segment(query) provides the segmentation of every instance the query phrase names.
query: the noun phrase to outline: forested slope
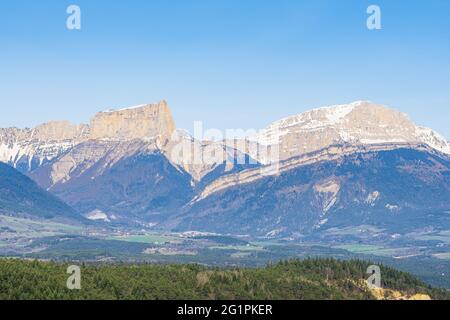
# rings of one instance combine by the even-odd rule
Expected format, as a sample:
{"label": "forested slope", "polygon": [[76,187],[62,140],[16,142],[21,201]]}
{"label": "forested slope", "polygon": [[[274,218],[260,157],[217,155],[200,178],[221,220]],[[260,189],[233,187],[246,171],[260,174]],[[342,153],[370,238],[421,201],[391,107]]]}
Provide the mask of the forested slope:
{"label": "forested slope", "polygon": [[81,265],[81,290],[68,291],[66,284],[68,278],[67,265],[45,262],[2,259],[0,263],[0,299],[373,299],[377,298],[398,299],[424,298],[441,299],[450,299],[450,293],[431,288],[408,274],[390,268],[382,267],[382,283],[384,290],[373,292],[368,289],[364,281],[369,263],[361,261],[349,261],[345,262],[326,259],[310,259],[302,261],[297,260],[279,263],[258,269],[216,269],[195,265]]}

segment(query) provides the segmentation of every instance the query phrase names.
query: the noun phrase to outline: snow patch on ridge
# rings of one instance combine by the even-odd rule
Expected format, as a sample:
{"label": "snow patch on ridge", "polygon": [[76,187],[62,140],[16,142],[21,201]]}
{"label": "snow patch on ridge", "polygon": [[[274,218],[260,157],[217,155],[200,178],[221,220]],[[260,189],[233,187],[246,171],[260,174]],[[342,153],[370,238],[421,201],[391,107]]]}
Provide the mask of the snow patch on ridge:
{"label": "snow patch on ridge", "polygon": [[343,121],[347,115],[348,115],[356,108],[368,102],[363,101],[357,101],[349,104],[328,106],[318,108],[296,115],[279,120],[273,123],[256,136],[249,138],[264,145],[271,145],[279,143],[281,137],[289,133],[289,128],[296,126],[300,126],[301,129],[306,130],[317,130],[326,127],[335,125]]}
{"label": "snow patch on ridge", "polygon": [[[306,126],[306,128],[317,128],[321,126],[327,125],[331,125],[335,124],[339,122],[343,119],[357,107],[362,105],[368,102],[362,101],[358,101],[348,104],[327,106],[313,109],[313,110],[279,120],[271,124],[268,128],[277,128],[281,129],[301,124],[305,124],[309,122],[313,123]],[[317,120],[317,116],[321,114],[325,115],[326,121],[321,121]]]}
{"label": "snow patch on ridge", "polygon": [[[336,134],[338,138],[335,143],[341,142],[346,143],[369,145],[374,144],[413,143],[423,143],[440,152],[445,154],[450,155],[450,142],[445,138],[431,129],[415,125],[406,116],[402,119],[402,123],[395,124],[396,111],[385,107],[385,116],[389,122],[383,123],[384,119],[379,116],[380,112],[380,106],[367,101],[357,101],[349,104],[329,106],[318,108],[296,115],[285,118],[274,122],[258,134],[248,139],[257,142],[263,145],[273,145],[281,143],[286,135],[291,134],[295,140],[294,134],[302,136],[303,134],[324,135]],[[357,107],[364,111],[364,107],[370,108],[371,106],[378,107],[372,111],[376,117],[372,119],[372,113],[362,113],[361,123],[358,123],[358,118],[350,118],[349,116]]]}
{"label": "snow patch on ridge", "polygon": [[124,111],[136,109],[142,108],[148,105],[146,104],[139,104],[141,105],[137,105],[124,108],[118,109],[108,109],[101,112],[102,113],[111,113]]}
{"label": "snow patch on ridge", "polygon": [[19,162],[24,162],[28,163],[28,170],[32,170],[32,165],[33,159],[37,159],[38,165],[42,165],[45,161],[50,161],[73,147],[73,143],[68,142],[40,144],[38,143],[31,143],[29,144],[16,142],[11,144],[0,143],[0,161],[10,165],[16,168],[19,164]]}

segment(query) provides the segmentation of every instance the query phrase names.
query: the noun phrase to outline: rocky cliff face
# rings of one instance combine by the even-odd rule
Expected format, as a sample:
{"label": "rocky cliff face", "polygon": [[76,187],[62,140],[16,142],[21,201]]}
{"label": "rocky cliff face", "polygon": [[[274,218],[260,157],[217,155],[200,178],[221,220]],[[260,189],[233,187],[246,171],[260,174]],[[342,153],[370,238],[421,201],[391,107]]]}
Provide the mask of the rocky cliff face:
{"label": "rocky cliff face", "polygon": [[[194,197],[195,184],[199,184],[200,180],[209,181],[236,168],[231,157],[233,151],[220,143],[205,143],[197,141],[177,130],[167,103],[163,101],[159,103],[101,112],[94,116],[89,125],[76,126],[66,122],[54,122],[31,129],[3,129],[0,133],[0,160],[16,167],[36,181],[40,186],[58,196],[88,217],[99,213],[110,221],[122,221],[135,215],[161,215],[182,206]],[[224,158],[204,164],[202,160],[215,151],[224,153]]]}
{"label": "rocky cliff face", "polygon": [[237,157],[244,159],[248,155],[257,163],[267,164],[306,155],[338,145],[364,146],[383,145],[427,145],[440,152],[450,155],[450,143],[444,138],[430,129],[417,126],[404,114],[377,104],[362,101],[349,104],[321,108],[276,121],[257,135],[251,137],[246,141],[227,141],[216,143],[195,140],[177,129],[166,101],[157,103],[101,112],[94,116],[89,125],[75,125],[68,122],[51,122],[32,129],[0,129],[0,161],[8,163],[24,172],[32,171],[43,164],[57,158],[78,144],[88,141],[107,141],[111,142],[140,140],[149,142],[155,148],[161,150],[174,165],[180,166],[192,175],[194,180],[198,182],[223,163],[228,163],[228,171],[232,169]]}
{"label": "rocky cliff face", "polygon": [[147,140],[160,138],[163,143],[167,141],[175,131],[175,124],[168,106],[166,102],[164,101],[157,104],[144,105],[118,110],[111,110],[98,113],[91,121],[91,130],[89,138],[93,140],[99,139],[120,140],[147,139]]}
{"label": "rocky cliff face", "polygon": [[[23,172],[30,172],[45,164],[63,155],[79,144],[89,141],[131,141],[136,139],[148,141],[160,147],[166,144],[175,130],[175,125],[169,108],[166,101],[158,103],[118,110],[111,110],[99,113],[93,118],[90,125],[76,125],[66,121],[57,121],[44,124],[32,129],[20,129],[14,128],[0,129],[0,161],[9,164]],[[66,176],[65,172],[67,168],[67,158],[64,159],[64,165],[57,165],[63,172],[54,172],[54,176]],[[87,151],[86,157],[93,153]]]}
{"label": "rocky cliff face", "polygon": [[[57,162],[51,166],[44,166],[33,172],[31,177],[48,187],[49,191],[61,198],[78,211],[89,217],[92,213],[101,212],[108,220],[128,224],[133,224],[137,218],[142,223],[151,218],[156,221],[164,218],[168,214],[175,212],[193,197],[193,188],[191,184],[191,176],[186,172],[172,165],[164,155],[141,141],[110,143],[92,145],[91,141],[77,146],[66,155],[64,160]],[[86,156],[87,150],[95,150],[95,155]],[[61,168],[55,167],[55,164],[64,166]]]}
{"label": "rocky cliff face", "polygon": [[67,121],[54,121],[39,126],[33,129],[20,129],[14,128],[0,129],[0,161],[9,164],[23,172],[29,172],[65,153],[79,143],[87,139],[89,135],[89,127],[85,125],[75,125]]}
{"label": "rocky cliff face", "polygon": [[183,212],[170,220],[177,221],[176,230],[181,231],[190,230],[214,232],[224,234],[229,233],[268,237],[289,237],[300,238],[316,234],[332,235],[333,231],[371,226],[375,231],[366,236],[390,239],[394,234],[406,234],[415,230],[427,229],[444,231],[450,228],[449,212],[450,208],[450,158],[431,152],[408,147],[388,150],[360,150],[354,153],[326,160],[313,161],[294,166],[275,175],[249,179],[245,182],[239,180],[223,181],[227,185],[197,199],[184,208]]}
{"label": "rocky cliff face", "polygon": [[10,128],[4,129],[0,128],[0,141],[4,144],[12,144],[16,142],[40,142],[40,143],[72,141],[77,142],[84,140],[89,136],[89,127],[86,125],[76,125],[66,121],[53,121],[38,126],[33,129],[24,129]]}
{"label": "rocky cliff face", "polygon": [[[90,125],[74,125],[67,122],[52,122],[33,129],[0,129],[0,160],[24,171],[42,187],[52,192],[87,216],[103,216],[105,221],[126,221],[131,217],[135,223],[140,219],[143,224],[159,224],[182,230],[197,229],[206,231],[237,232],[265,235],[290,234],[305,232],[338,224],[346,215],[334,215],[336,211],[355,214],[354,218],[361,223],[369,214],[381,214],[386,221],[391,213],[430,209],[443,210],[449,203],[450,143],[432,130],[417,126],[401,113],[370,102],[356,102],[352,104],[320,108],[275,122],[259,134],[248,139],[218,142],[198,141],[176,128],[168,104],[164,102],[101,112],[94,116]],[[396,183],[406,191],[396,189]],[[356,216],[363,211],[368,215]]]}

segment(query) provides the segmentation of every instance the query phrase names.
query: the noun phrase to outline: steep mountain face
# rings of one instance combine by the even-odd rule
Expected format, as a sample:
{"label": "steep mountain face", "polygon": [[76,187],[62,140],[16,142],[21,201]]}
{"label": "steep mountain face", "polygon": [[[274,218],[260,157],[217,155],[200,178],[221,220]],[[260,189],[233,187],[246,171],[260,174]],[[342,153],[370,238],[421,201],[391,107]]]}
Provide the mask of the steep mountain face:
{"label": "steep mountain face", "polygon": [[183,170],[172,165],[162,153],[144,141],[134,140],[130,142],[90,141],[77,146],[57,161],[41,167],[30,174],[34,179],[79,211],[90,216],[96,213],[102,213],[105,220],[114,220],[125,223],[132,223],[137,215],[142,220],[147,216],[151,216],[158,220],[160,215],[174,210],[191,199],[193,195],[191,183],[191,176]]}
{"label": "steep mountain face", "polygon": [[74,146],[87,138],[89,129],[86,125],[75,125],[65,121],[51,122],[39,126],[33,129],[20,129],[14,128],[0,129],[0,161],[9,164],[20,171],[25,173],[33,170],[70,150]]}
{"label": "steep mountain face", "polygon": [[430,129],[417,126],[404,114],[374,103],[360,101],[345,105],[340,105],[320,108],[294,116],[289,117],[275,122],[255,136],[250,139],[264,145],[279,144],[279,159],[283,160],[321,150],[330,146],[348,144],[355,146],[367,146],[381,144],[426,144],[439,151],[450,155],[450,143],[444,138]]}
{"label": "steep mountain face", "polygon": [[34,129],[0,129],[0,160],[23,171],[45,189],[53,193],[91,219],[141,224],[180,230],[192,230],[272,236],[301,236],[338,226],[372,224],[393,232],[422,224],[437,227],[447,224],[445,213],[450,207],[449,179],[450,143],[432,130],[414,125],[404,114],[373,103],[364,102],[321,108],[275,122],[260,133],[247,138],[215,142],[196,140],[181,130],[177,130],[167,102],[99,112],[88,125],[75,125],[65,122],[53,122]]}
{"label": "steep mountain face", "polygon": [[[450,189],[450,142],[430,129],[417,126],[403,114],[380,105],[363,102],[356,102],[351,104],[321,108],[275,122],[259,134],[250,138],[247,144],[234,144],[267,166],[222,175],[205,186],[177,218],[177,230],[205,230],[221,233],[235,233],[262,236],[289,236],[300,237],[332,228],[365,225],[372,225],[392,233],[405,231],[428,226],[434,228],[449,228]],[[256,151],[260,145],[276,147],[277,153],[262,154]]]}
{"label": "steep mountain face", "polygon": [[53,195],[40,188],[36,183],[10,166],[0,163],[0,214],[9,215],[18,215],[26,217],[66,220],[79,220],[81,217],[70,207]]}
{"label": "steep mountain face", "polygon": [[193,201],[183,214],[178,215],[178,230],[207,230],[211,232],[246,234],[261,236],[304,236],[319,231],[339,227],[371,225],[392,233],[409,231],[419,228],[430,227],[447,231],[450,225],[450,159],[428,147],[418,149],[400,148],[392,150],[372,151],[357,150],[335,159],[316,161],[282,170],[279,174],[255,179],[248,183],[238,184],[212,192]]}
{"label": "steep mountain face", "polygon": [[8,164],[24,172],[30,172],[49,162],[58,158],[78,145],[88,141],[128,141],[139,139],[164,144],[168,141],[175,130],[175,126],[167,102],[163,101],[157,104],[144,105],[115,111],[111,110],[98,113],[91,121],[90,125],[75,125],[65,121],[50,122],[32,129],[20,129],[14,128],[0,129],[0,161]]}
{"label": "steep mountain face", "polygon": [[[89,126],[80,126],[83,130],[81,135],[66,141],[65,137],[70,137],[72,127],[68,125],[69,132],[64,132],[64,126],[58,127],[59,131],[53,135],[36,141],[42,143],[58,137],[67,142],[67,147],[49,155],[44,161],[40,161],[34,166],[21,168],[42,187],[58,196],[87,217],[108,221],[133,222],[135,216],[144,221],[147,216],[158,219],[180,208],[191,200],[202,185],[228,172],[235,172],[247,167],[236,163],[234,157],[247,157],[238,151],[219,143],[197,141],[181,131],[176,130],[168,104],[164,101],[157,104],[145,105],[117,110],[110,110],[98,113],[92,120]],[[38,155],[28,139],[15,141],[31,152],[25,160],[36,159]],[[10,157],[5,156],[0,160],[15,165],[21,162],[9,161]],[[12,152],[8,144],[2,144],[5,151]],[[37,130],[27,130],[32,133]]]}
{"label": "steep mountain face", "polygon": [[103,139],[114,140],[123,140],[127,141],[137,139],[154,139],[159,138],[164,142],[169,139],[175,130],[175,124],[172,117],[171,112],[166,102],[163,101],[157,104],[147,105],[142,105],[134,107],[117,110],[110,110],[98,113],[92,120],[90,127],[91,130],[89,138],[93,140]]}

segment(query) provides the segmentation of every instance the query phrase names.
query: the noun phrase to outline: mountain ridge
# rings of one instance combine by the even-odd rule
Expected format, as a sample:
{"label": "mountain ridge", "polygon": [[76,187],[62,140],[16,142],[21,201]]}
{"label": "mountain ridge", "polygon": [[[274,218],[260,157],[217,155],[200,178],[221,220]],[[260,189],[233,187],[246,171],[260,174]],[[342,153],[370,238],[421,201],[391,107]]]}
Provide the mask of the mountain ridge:
{"label": "mountain ridge", "polygon": [[280,144],[280,159],[284,160],[293,156],[318,150],[331,145],[347,143],[361,145],[388,143],[425,143],[445,154],[450,155],[450,143],[447,139],[428,128],[415,125],[406,114],[384,106],[366,101],[358,101],[349,104],[321,107],[276,121],[264,129],[252,139],[262,144]]}
{"label": "mountain ridge", "polygon": [[[342,192],[349,187],[358,201],[375,201],[391,190],[389,177],[376,172],[378,167],[391,171],[393,176],[417,184],[404,187],[414,193],[419,189],[431,198],[423,178],[431,169],[439,173],[428,178],[440,185],[442,195],[449,190],[450,181],[447,177],[450,170],[450,142],[432,130],[415,125],[405,114],[371,102],[359,101],[353,103],[319,108],[277,121],[256,135],[240,138],[227,137],[219,141],[199,140],[176,128],[168,103],[162,102],[100,112],[93,117],[89,126],[67,126],[68,133],[60,133],[64,129],[61,122],[54,122],[40,131],[45,139],[33,137],[23,141],[15,141],[19,136],[9,135],[0,129],[0,160],[12,164],[29,164],[19,168],[41,186],[67,202],[88,218],[102,217],[108,222],[134,223],[187,230],[197,225],[202,231],[233,231],[225,227],[219,227],[218,223],[233,225],[238,222],[234,229],[259,235],[296,234],[295,229],[279,232],[274,228],[283,218],[268,215],[261,230],[254,229],[258,224],[250,221],[260,218],[255,208],[262,212],[270,210],[287,214],[293,226],[304,223],[308,232],[325,227],[331,223],[327,215],[332,214],[338,204],[351,196]],[[373,207],[370,203],[360,210],[368,210],[368,215],[383,210],[387,213],[419,207],[415,200],[400,192],[399,197],[409,198],[404,204],[386,203],[382,209]],[[383,176],[378,188],[361,195],[357,188],[372,180],[372,174]],[[40,158],[42,154],[32,152],[62,141],[68,145]],[[284,207],[282,194],[291,194],[293,203],[297,203],[298,207]],[[344,164],[349,168],[340,181],[335,175],[335,171]],[[363,171],[356,182],[343,177],[353,175],[359,170]],[[446,204],[427,203],[430,209],[441,210]],[[313,173],[322,168],[327,168],[328,178]],[[353,213],[352,202],[346,200],[346,210]],[[22,143],[31,152],[27,153],[16,147]],[[265,202],[264,197],[269,197],[273,202]],[[11,161],[11,156],[12,150],[17,154]],[[292,180],[291,176],[298,176],[300,180]],[[208,221],[210,214],[216,219]],[[397,168],[398,164],[409,169]]]}
{"label": "mountain ridge", "polygon": [[[378,104],[362,100],[347,104],[320,107],[275,121],[257,134],[247,137],[249,141],[267,145],[279,143],[284,144],[277,135],[284,136],[290,134],[288,130],[306,131],[310,130],[314,131],[321,130],[340,124],[345,124],[341,129],[339,139],[331,142],[340,142],[355,143],[355,139],[364,144],[391,142],[420,142],[425,143],[442,152],[450,155],[450,143],[448,139],[428,128],[416,125],[405,114]],[[112,109],[99,112],[92,118],[90,125],[84,124],[75,125],[68,121],[52,121],[38,126],[32,129],[0,128],[0,161],[15,164],[22,154],[17,153],[15,157],[8,155],[7,149],[18,150],[14,143],[27,142],[56,142],[71,141],[71,146],[88,140],[109,139],[129,140],[138,139],[152,139],[162,135],[168,138],[177,130],[167,101],[163,100],[157,103],[140,105],[116,110]],[[389,133],[385,140],[378,140],[372,141],[367,137],[362,138],[349,136],[347,126],[357,123],[358,118],[371,129],[376,125],[384,132]],[[362,112],[367,112],[366,118],[358,114]],[[371,135],[376,136],[381,132],[372,132]],[[403,140],[399,137],[402,133],[406,135]],[[391,120],[401,120],[400,125]],[[362,125],[358,125],[356,129],[360,130]],[[400,132],[391,132],[398,128]],[[383,116],[388,123],[383,123]],[[119,131],[124,130],[125,134]],[[142,130],[143,125],[146,129]],[[50,156],[47,160],[51,160]]]}
{"label": "mountain ridge", "polygon": [[40,188],[36,183],[13,168],[0,162],[0,214],[5,215],[14,215],[26,217],[37,217],[47,219],[64,219],[73,221],[77,221],[82,218],[70,207],[53,195]]}

